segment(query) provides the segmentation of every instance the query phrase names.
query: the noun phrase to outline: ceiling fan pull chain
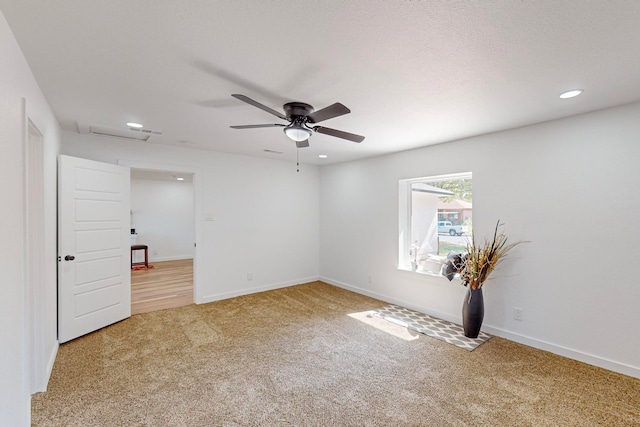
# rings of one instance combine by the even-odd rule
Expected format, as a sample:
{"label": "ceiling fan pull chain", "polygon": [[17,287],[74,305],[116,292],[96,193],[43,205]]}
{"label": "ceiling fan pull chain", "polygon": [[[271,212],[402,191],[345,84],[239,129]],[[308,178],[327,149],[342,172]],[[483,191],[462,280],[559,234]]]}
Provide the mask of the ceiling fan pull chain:
{"label": "ceiling fan pull chain", "polygon": [[297,161],[297,171],[299,174],[299,149],[300,148],[296,147]]}

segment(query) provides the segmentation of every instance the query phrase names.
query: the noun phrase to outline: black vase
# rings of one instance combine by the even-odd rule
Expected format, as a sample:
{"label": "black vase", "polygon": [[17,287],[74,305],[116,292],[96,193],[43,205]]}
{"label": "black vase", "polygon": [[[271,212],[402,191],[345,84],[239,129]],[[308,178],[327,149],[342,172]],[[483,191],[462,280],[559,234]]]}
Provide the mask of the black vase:
{"label": "black vase", "polygon": [[482,289],[474,290],[468,287],[463,304],[462,312],[464,335],[469,338],[477,338],[479,334],[482,325],[484,314],[484,305]]}

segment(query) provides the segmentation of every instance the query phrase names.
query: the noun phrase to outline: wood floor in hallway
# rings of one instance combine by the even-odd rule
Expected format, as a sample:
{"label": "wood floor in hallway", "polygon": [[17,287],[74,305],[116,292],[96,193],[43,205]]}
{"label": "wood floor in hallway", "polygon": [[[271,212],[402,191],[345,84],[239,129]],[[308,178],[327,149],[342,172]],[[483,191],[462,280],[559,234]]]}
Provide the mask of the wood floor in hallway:
{"label": "wood floor in hallway", "polygon": [[131,297],[132,309],[132,315],[193,304],[194,300],[193,291],[193,259],[152,262],[154,269],[131,271],[131,285],[132,293]]}

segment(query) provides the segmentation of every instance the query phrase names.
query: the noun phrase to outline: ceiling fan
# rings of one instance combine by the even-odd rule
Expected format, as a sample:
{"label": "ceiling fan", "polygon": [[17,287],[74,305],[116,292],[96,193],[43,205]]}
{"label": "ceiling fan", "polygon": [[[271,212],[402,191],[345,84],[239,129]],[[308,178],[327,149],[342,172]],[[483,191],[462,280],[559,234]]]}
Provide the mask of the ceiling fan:
{"label": "ceiling fan", "polygon": [[289,122],[289,124],[265,124],[230,126],[235,129],[242,129],[274,127],[283,127],[284,133],[291,139],[296,142],[297,148],[302,148],[310,146],[308,140],[312,133],[316,132],[340,138],[359,143],[366,138],[363,136],[321,126],[309,126],[317,123],[352,112],[347,107],[339,103],[335,103],[316,112],[311,105],[300,102],[290,102],[283,105],[284,114],[268,107],[244,95],[238,94],[232,94],[233,97],[254,106]]}

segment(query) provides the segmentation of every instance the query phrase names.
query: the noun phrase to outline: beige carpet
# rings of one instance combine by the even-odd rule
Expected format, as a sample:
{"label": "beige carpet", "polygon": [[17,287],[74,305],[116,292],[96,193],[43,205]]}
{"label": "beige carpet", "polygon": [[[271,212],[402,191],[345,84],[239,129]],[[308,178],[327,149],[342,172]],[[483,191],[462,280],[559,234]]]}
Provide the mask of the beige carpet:
{"label": "beige carpet", "polygon": [[33,397],[32,421],[35,426],[578,426],[640,426],[640,381],[494,337],[471,353],[422,334],[394,329],[400,327],[380,319],[371,319],[363,312],[380,307],[385,303],[318,282],[213,303],[142,314],[61,346],[48,391]]}

